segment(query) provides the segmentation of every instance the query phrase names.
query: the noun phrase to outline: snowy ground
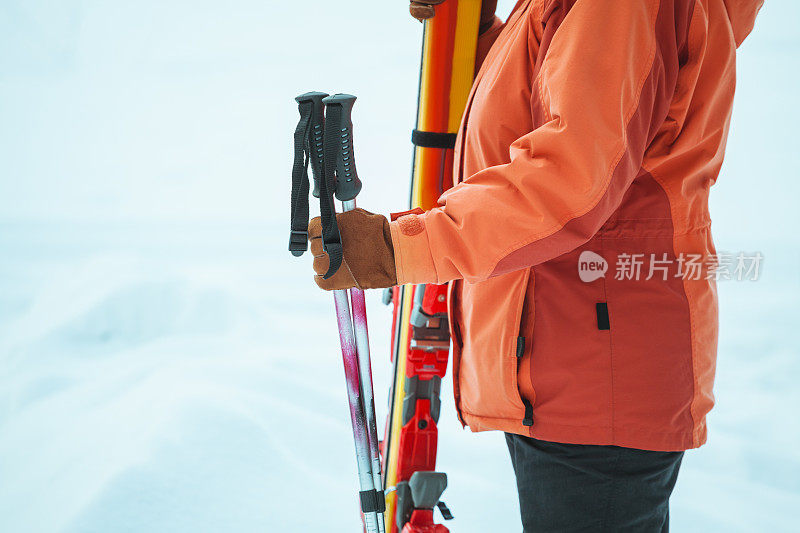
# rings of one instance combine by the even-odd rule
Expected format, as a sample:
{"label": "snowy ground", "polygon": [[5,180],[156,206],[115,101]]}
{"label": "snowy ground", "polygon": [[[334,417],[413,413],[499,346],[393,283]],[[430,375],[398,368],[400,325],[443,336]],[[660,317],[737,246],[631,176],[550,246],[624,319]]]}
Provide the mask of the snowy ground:
{"label": "snowy ground", "polygon": [[[354,56],[347,67],[311,56],[311,44],[298,36],[298,7],[257,2],[82,2],[9,1],[0,6],[0,473],[0,529],[3,533],[357,531],[355,466],[331,299],[311,285],[308,259],[294,260],[285,252],[290,138],[296,114],[290,98],[304,90],[325,88],[358,93],[356,124],[359,166],[366,185],[362,205],[383,212],[403,206],[408,172],[408,132],[413,114],[418,27],[405,19],[405,3],[378,8],[363,0],[345,15],[320,2],[318,10],[357,29],[335,42]],[[728,159],[712,200],[718,248],[729,251],[761,251],[766,257],[761,281],[721,283],[721,336],[716,407],[710,418],[710,444],[687,455],[672,504],[673,531],[796,531],[795,513],[800,504],[800,343],[797,336],[800,294],[799,181],[795,99],[800,67],[800,37],[793,25],[800,13],[796,2],[771,0],[740,56],[740,84]],[[446,499],[455,513],[454,533],[519,530],[513,477],[501,435],[463,432],[454,417],[449,386],[443,393],[440,466],[451,477]],[[368,296],[376,388],[387,390],[389,312],[374,293]],[[325,16],[305,25],[306,32],[325,29]]]}

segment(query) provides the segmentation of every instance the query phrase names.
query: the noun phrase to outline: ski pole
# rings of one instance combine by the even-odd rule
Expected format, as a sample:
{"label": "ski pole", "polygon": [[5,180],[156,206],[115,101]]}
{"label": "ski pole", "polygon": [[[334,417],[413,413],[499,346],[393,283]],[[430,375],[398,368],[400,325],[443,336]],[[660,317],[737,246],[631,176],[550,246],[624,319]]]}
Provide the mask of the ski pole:
{"label": "ski pole", "polygon": [[[335,302],[347,382],[359,475],[361,505],[367,532],[383,533],[385,529],[383,512],[385,508],[380,468],[374,400],[364,292],[353,287],[349,294],[352,305],[352,321],[347,291],[341,290],[334,291]],[[336,176],[335,195],[340,200],[344,211],[355,209],[355,198],[362,188],[356,172],[353,154],[351,110],[356,99],[353,95],[337,94],[323,99],[326,112],[326,126],[324,134],[324,155],[325,169],[320,194],[331,194],[331,180]]]}
{"label": "ski pole", "polygon": [[[378,502],[379,522],[378,526],[381,533],[386,529],[381,516],[385,508],[378,436],[369,345],[365,297],[363,289],[351,288],[350,293],[355,337],[358,356],[361,391],[367,425],[372,474]],[[361,188],[355,165],[353,145],[353,135],[351,111],[357,97],[350,95],[338,94],[322,100],[329,111],[334,104],[341,108],[338,126],[334,131],[338,132],[341,147],[337,156],[336,167],[339,178],[336,185],[336,197],[341,200],[343,212],[356,209],[356,197]]]}
{"label": "ski pole", "polygon": [[[296,97],[300,118],[294,136],[295,150],[292,179],[291,227],[289,249],[294,256],[301,256],[307,249],[307,229],[309,214],[308,197],[309,191],[308,166],[311,166],[314,179],[314,195],[320,199],[320,208],[323,246],[330,259],[329,268],[324,277],[328,278],[336,272],[342,261],[341,239],[337,224],[333,197],[336,182],[337,162],[342,155],[340,146],[349,147],[349,143],[341,143],[342,136],[338,132],[341,113],[341,105],[334,105],[332,116],[335,129],[326,137],[330,149],[332,166],[324,166],[325,140],[325,107],[323,101],[327,93],[311,92]],[[359,477],[361,506],[363,514],[363,523],[367,533],[380,533],[379,524],[383,525],[383,518],[378,513],[379,505],[370,466],[369,437],[361,394],[361,380],[359,374],[358,354],[347,291],[334,291],[334,297],[354,438]],[[350,171],[340,173],[342,177],[342,194],[354,198],[360,189],[360,182],[353,180]],[[352,161],[351,153],[346,161]],[[343,169],[351,166],[342,164]]]}

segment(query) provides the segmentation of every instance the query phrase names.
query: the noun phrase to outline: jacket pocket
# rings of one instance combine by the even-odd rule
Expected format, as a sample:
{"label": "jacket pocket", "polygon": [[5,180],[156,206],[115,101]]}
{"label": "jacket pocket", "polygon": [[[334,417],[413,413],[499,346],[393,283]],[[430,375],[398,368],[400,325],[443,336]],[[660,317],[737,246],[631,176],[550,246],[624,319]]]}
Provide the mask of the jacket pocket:
{"label": "jacket pocket", "polygon": [[460,409],[467,414],[489,418],[520,420],[525,418],[526,407],[520,394],[518,383],[518,369],[520,361],[517,352],[523,310],[530,272],[526,269],[473,284],[462,282],[456,295],[458,299],[455,311],[456,332],[461,334],[459,362],[454,355],[454,375]]}

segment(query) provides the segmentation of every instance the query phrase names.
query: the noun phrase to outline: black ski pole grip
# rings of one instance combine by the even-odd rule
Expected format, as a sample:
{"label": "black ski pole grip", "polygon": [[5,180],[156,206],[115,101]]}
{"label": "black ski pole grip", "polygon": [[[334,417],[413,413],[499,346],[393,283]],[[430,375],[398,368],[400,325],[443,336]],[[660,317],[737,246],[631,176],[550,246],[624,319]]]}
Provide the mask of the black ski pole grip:
{"label": "black ski pole grip", "polygon": [[[353,106],[356,100],[355,96],[347,94],[337,94],[326,97],[322,100],[326,107],[326,115],[330,116],[332,109],[337,107],[339,122],[337,135],[339,139],[339,151],[337,155],[336,166],[337,180],[335,186],[335,197],[341,201],[349,201],[355,199],[362,188],[362,184],[358,177],[355,164],[353,146],[353,128],[351,115]],[[329,135],[335,133],[329,131]]]}
{"label": "black ski pole grip", "polygon": [[300,104],[306,102],[311,102],[313,106],[313,111],[311,117],[310,129],[308,141],[309,157],[309,162],[311,167],[313,179],[313,188],[312,195],[318,198],[320,193],[319,183],[323,173],[323,153],[324,113],[324,108],[323,99],[328,97],[328,93],[312,91],[299,95],[294,99]]}

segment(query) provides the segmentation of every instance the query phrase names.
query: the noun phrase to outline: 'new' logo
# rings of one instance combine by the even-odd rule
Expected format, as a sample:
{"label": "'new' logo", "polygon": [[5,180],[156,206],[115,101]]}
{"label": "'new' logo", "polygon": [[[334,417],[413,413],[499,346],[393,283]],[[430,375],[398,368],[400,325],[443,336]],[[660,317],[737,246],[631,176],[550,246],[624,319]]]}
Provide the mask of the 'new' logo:
{"label": "'new' logo", "polygon": [[580,279],[584,282],[591,282],[603,277],[608,269],[608,263],[603,257],[591,251],[583,251],[580,255],[578,262],[578,271]]}

